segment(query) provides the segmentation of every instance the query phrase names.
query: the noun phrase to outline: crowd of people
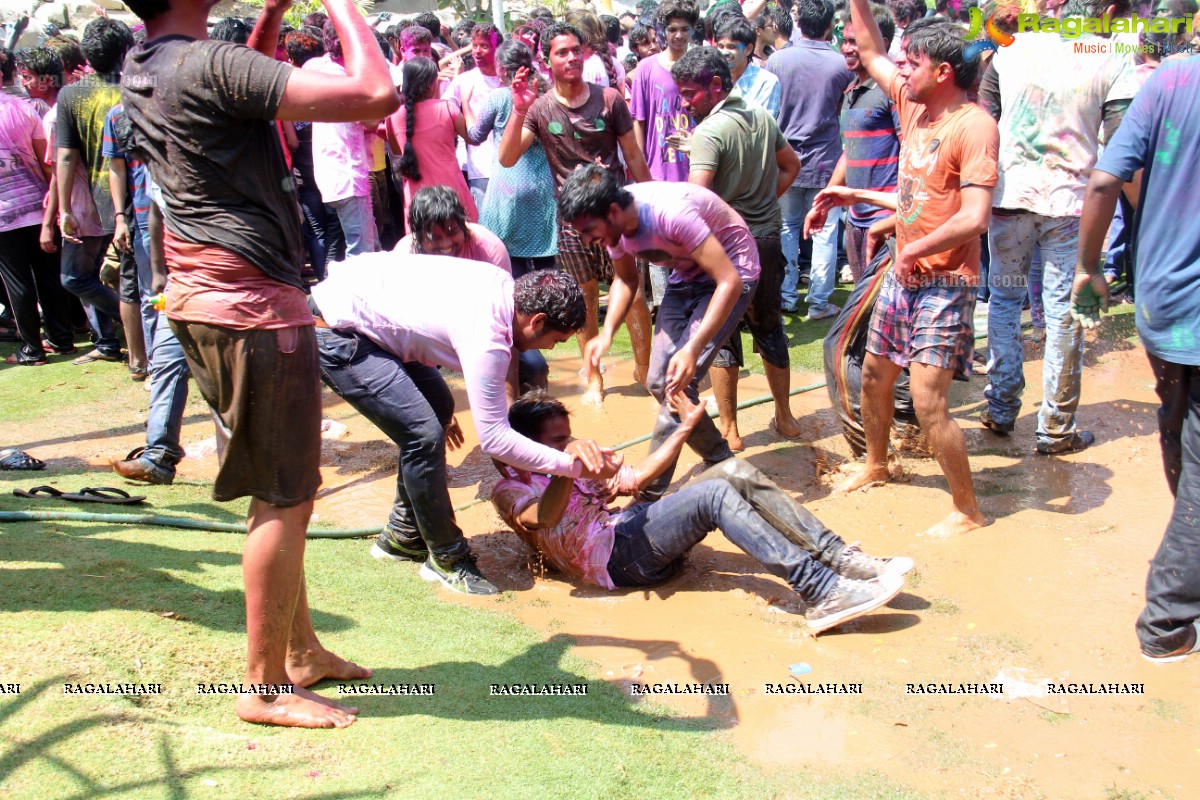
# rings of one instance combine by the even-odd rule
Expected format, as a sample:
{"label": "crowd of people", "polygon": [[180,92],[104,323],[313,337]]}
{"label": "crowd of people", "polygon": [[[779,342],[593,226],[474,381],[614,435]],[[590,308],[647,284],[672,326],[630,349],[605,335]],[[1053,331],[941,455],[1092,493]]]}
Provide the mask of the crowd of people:
{"label": "crowd of people", "polygon": [[[87,331],[94,346],[74,363],[121,362],[151,389],[146,444],[112,464],[127,479],[170,485],[185,454],[178,440],[190,379],[214,412],[221,458],[213,498],[251,497],[244,561],[248,640],[247,685],[294,685],[295,693],[241,695],[235,710],[248,722],[343,728],[358,712],[307,690],[324,679],[366,680],[370,671],[323,648],[310,622],[303,570],[305,534],[320,479],[320,381],[398,444],[397,500],[371,552],[378,559],[420,563],[420,577],[472,595],[499,591],[481,571],[450,504],[445,454],[465,441],[442,368],[461,372],[480,445],[502,476],[491,497],[504,522],[564,576],[610,590],[668,580],[697,541],[717,529],[798,593],[814,633],[878,609],[901,591],[912,559],[874,557],[839,537],[745,460],[736,410],[744,328],[764,363],[776,436],[797,440],[785,315],[859,327],[861,384],[853,412],[865,458],[847,473],[838,490],[862,491],[894,477],[889,440],[901,388],[950,489],[951,511],[928,533],[948,537],[983,527],[964,435],[948,409],[951,382],[987,372],[982,425],[995,436],[1017,435],[1025,371],[1021,311],[1028,306],[1046,354],[1032,452],[1050,457],[1083,451],[1096,440],[1079,419],[1084,334],[1111,302],[1132,302],[1157,383],[1162,454],[1176,510],[1151,569],[1137,632],[1144,657],[1166,663],[1200,650],[1200,294],[1200,234],[1176,224],[1191,199],[1187,168],[1200,154],[1200,61],[1191,56],[1196,0],[1160,0],[1151,9],[1102,0],[1038,4],[1043,17],[1132,17],[1131,32],[1108,38],[1017,32],[1018,3],[982,9],[1009,42],[967,40],[972,1],[725,0],[703,10],[692,0],[644,0],[619,16],[597,15],[578,2],[561,18],[538,6],[508,32],[466,20],[448,29],[431,12],[403,22],[361,16],[351,0],[331,0],[297,26],[285,25],[290,0],[269,0],[258,20],[208,19],[215,1],[127,0],[143,26],[98,17],[76,39],[59,35],[27,50],[0,49],[0,305],[0,336],[21,343],[7,364],[41,366]],[[604,357],[623,323],[632,343],[635,379],[658,401],[647,458],[633,466],[597,442],[572,438],[567,408],[549,394],[544,350],[576,338],[587,404],[604,403]],[[705,472],[670,494],[674,467],[685,443],[705,462]],[[986,365],[973,358],[976,309],[988,304]],[[702,379],[710,377],[719,414],[714,422],[698,398]],[[838,280],[858,286],[845,310],[831,302]]]}

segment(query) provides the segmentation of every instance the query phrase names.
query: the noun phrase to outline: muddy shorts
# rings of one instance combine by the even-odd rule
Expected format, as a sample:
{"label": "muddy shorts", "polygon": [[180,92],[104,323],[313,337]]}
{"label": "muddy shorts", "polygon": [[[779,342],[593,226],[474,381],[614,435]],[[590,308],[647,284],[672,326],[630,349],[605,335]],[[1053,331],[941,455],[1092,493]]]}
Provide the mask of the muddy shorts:
{"label": "muddy shorts", "polygon": [[903,368],[912,363],[920,363],[952,371],[956,380],[969,380],[973,349],[973,318],[977,288],[964,284],[929,286],[907,290],[890,275],[885,279],[872,315],[867,342],[867,351],[886,358]]}
{"label": "muddy shorts", "polygon": [[589,281],[611,281],[613,274],[613,267],[611,259],[606,248],[600,244],[588,245],[583,242],[576,231],[569,226],[560,225],[558,232],[558,244],[557,265],[559,269],[575,278],[581,285]]}
{"label": "muddy shorts", "polygon": [[199,389],[216,417],[220,468],[213,487],[213,499],[224,502],[248,495],[279,508],[293,507],[314,497],[319,484],[321,400],[316,339],[313,326],[263,330],[239,330],[194,322],[171,320],[170,325],[181,345]]}

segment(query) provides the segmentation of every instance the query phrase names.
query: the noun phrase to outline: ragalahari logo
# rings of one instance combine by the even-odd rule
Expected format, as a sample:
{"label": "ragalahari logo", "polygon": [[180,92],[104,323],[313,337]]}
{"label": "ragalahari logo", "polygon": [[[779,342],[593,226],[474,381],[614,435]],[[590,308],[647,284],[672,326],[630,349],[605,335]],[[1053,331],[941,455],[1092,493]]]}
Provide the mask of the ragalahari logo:
{"label": "ragalahari logo", "polygon": [[971,42],[964,47],[963,56],[966,61],[972,61],[978,59],[985,50],[995,51],[1000,47],[1007,47],[1015,41],[1015,37],[998,28],[995,23],[995,15],[989,16],[985,22],[981,9],[972,6],[969,10],[969,26],[964,35],[964,39]]}

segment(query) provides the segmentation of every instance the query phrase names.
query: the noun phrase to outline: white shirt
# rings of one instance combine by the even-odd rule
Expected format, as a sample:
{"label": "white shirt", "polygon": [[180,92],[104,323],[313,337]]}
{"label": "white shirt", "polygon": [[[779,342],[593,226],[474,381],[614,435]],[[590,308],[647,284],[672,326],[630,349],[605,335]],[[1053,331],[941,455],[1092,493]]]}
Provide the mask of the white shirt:
{"label": "white shirt", "polygon": [[[499,88],[502,84],[498,76],[486,76],[477,67],[457,76],[452,80],[442,97],[453,101],[462,109],[464,96],[469,94],[469,107],[473,116],[478,117],[484,111],[488,94],[494,89]],[[494,138],[490,135],[479,146],[466,146],[466,166],[469,179],[485,179],[491,176],[495,147]]]}
{"label": "white shirt", "polygon": [[[370,174],[374,159],[374,144],[375,134],[356,122],[338,123],[316,123],[312,124],[314,178],[325,204],[353,197],[366,197],[370,195]],[[303,69],[324,74],[346,75],[345,68],[335,62],[327,55],[307,61]]]}

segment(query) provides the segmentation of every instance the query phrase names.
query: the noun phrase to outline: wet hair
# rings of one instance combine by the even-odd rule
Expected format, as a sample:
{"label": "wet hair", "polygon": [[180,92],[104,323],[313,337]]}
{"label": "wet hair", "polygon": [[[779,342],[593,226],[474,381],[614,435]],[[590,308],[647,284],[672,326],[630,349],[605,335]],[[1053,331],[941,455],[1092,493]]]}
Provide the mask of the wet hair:
{"label": "wet hair", "polygon": [[671,76],[676,84],[685,83],[697,84],[707,88],[711,83],[713,77],[720,77],[722,87],[725,92],[731,91],[734,85],[729,64],[720,51],[713,47],[706,46],[690,49],[671,67]]}
{"label": "wet hair", "polygon": [[914,32],[907,30],[905,36],[907,40],[906,53],[911,61],[917,56],[926,55],[934,65],[945,63],[950,65],[955,74],[954,83],[959,89],[970,89],[978,75],[980,60],[976,59],[967,62],[963,54],[965,44],[960,27],[952,23],[946,23],[923,26]]}
{"label": "wet hair", "polygon": [[100,17],[93,20],[85,27],[81,44],[83,54],[94,71],[99,74],[108,74],[120,71],[126,54],[134,45],[132,32],[125,23],[105,17]]}
{"label": "wet hair", "polygon": [[576,170],[565,181],[560,194],[559,203],[560,218],[565,223],[570,224],[584,217],[601,218],[605,217],[614,202],[621,208],[627,208],[633,201],[633,195],[624,189],[613,174],[606,169],[596,164],[590,164]]}
{"label": "wet hair", "polygon": [[784,8],[780,6],[770,6],[768,12],[770,19],[776,30],[777,35],[790,40],[793,30],[793,22],[790,13]]}
{"label": "wet hair", "polygon": [[171,4],[171,0],[128,0],[124,3],[134,14],[144,21],[150,21],[170,10]]}
{"label": "wet hair", "polygon": [[302,20],[303,26],[316,28],[322,31],[325,24],[329,19],[325,13],[319,11],[315,11],[305,16]]}
{"label": "wet hair", "polygon": [[209,33],[210,38],[214,40],[226,41],[245,45],[248,41],[252,28],[241,19],[233,17],[226,17],[214,24]]}
{"label": "wet hair", "polygon": [[427,30],[433,39],[440,39],[442,36],[442,25],[440,20],[437,15],[431,12],[424,12],[415,17],[413,21],[416,25]]}
{"label": "wet hair", "polygon": [[46,40],[44,46],[50,49],[57,54],[62,62],[65,74],[74,72],[84,67],[87,63],[80,44],[76,38],[72,36],[59,34]]}
{"label": "wet hair", "polygon": [[833,7],[825,0],[798,0],[796,6],[798,26],[802,35],[808,39],[820,40],[827,36],[833,20]]}
{"label": "wet hair", "polygon": [[291,31],[285,36],[284,45],[290,61],[297,67],[302,67],[307,61],[324,53],[324,49],[322,41],[307,30]]}
{"label": "wet hair", "polygon": [[52,78],[54,86],[59,87],[63,86],[64,72],[63,62],[57,53],[49,47],[41,46],[17,51],[14,56],[18,66],[27,70],[39,78]]}
{"label": "wet hair", "polygon": [[413,137],[417,104],[428,97],[437,80],[438,70],[437,63],[426,57],[419,57],[405,62],[402,72],[406,113],[406,135],[404,147],[397,168],[401,175],[415,181],[422,179],[413,142]]}
{"label": "wet hair", "polygon": [[467,214],[458,195],[450,187],[440,185],[422,188],[412,198],[408,213],[408,231],[413,235],[414,253],[424,253],[423,247],[435,225],[447,227],[454,223],[469,236],[467,225]]}
{"label": "wet hair", "polygon": [[570,11],[566,16],[566,21],[576,27],[585,36],[587,45],[601,58],[611,87],[620,89],[620,86],[605,32],[604,25],[598,17],[590,12],[581,10]]}
{"label": "wet hair", "polygon": [[757,32],[754,24],[745,18],[729,16],[728,18],[721,20],[716,29],[713,42],[726,38],[746,46],[748,54],[752,54],[757,43]]}
{"label": "wet hair", "polygon": [[517,313],[529,316],[541,313],[546,315],[547,328],[564,333],[573,333],[585,327],[587,313],[584,298],[576,279],[566,273],[555,270],[534,270],[517,279],[514,284],[514,308]]}
{"label": "wet hair", "polygon": [[333,58],[340,58],[342,55],[342,46],[336,29],[331,21],[326,20],[322,28],[322,41],[326,54]]}
{"label": "wet hair", "polygon": [[422,44],[427,44],[432,45],[434,37],[430,31],[424,27],[419,25],[414,25],[405,28],[399,32],[398,41],[399,50],[403,53],[404,51],[409,50],[415,45]]}
{"label": "wet hair", "polygon": [[584,35],[573,25],[563,22],[555,22],[547,27],[542,35],[541,42],[541,47],[543,56],[548,59],[550,54],[553,39],[565,35],[574,36],[581,46],[585,40]]}
{"label": "wet hair", "polygon": [[547,90],[548,86],[544,78],[539,71],[534,68],[534,55],[531,49],[523,42],[513,38],[503,43],[496,53],[496,62],[510,82],[520,68],[529,69],[529,77],[535,81],[539,95]]}
{"label": "wet hair", "polygon": [[12,51],[0,45],[0,79],[5,84],[12,83],[15,77],[17,64],[14,55]]}
{"label": "wet hair", "polygon": [[524,394],[511,405],[508,412],[508,420],[511,428],[517,433],[535,441],[540,435],[544,425],[551,420],[562,417],[569,417],[569,412],[561,402],[544,391],[539,389]]}
{"label": "wet hair", "polygon": [[944,16],[936,15],[928,17],[922,17],[916,20],[911,21],[904,33],[903,41],[906,42],[913,35],[922,29],[941,24],[949,24],[950,20]]}
{"label": "wet hair", "polygon": [[489,24],[477,24],[470,30],[470,38],[472,42],[476,38],[485,38],[489,43],[494,51],[498,46],[504,42],[505,37],[495,25]]}
{"label": "wet hair", "polygon": [[622,45],[622,32],[620,20],[615,16],[606,14],[599,17],[604,26],[607,42],[615,46]]}
{"label": "wet hair", "polygon": [[697,26],[700,18],[699,9],[694,0],[667,0],[657,8],[656,19],[659,26],[665,29],[673,19],[684,19],[693,29]]}

